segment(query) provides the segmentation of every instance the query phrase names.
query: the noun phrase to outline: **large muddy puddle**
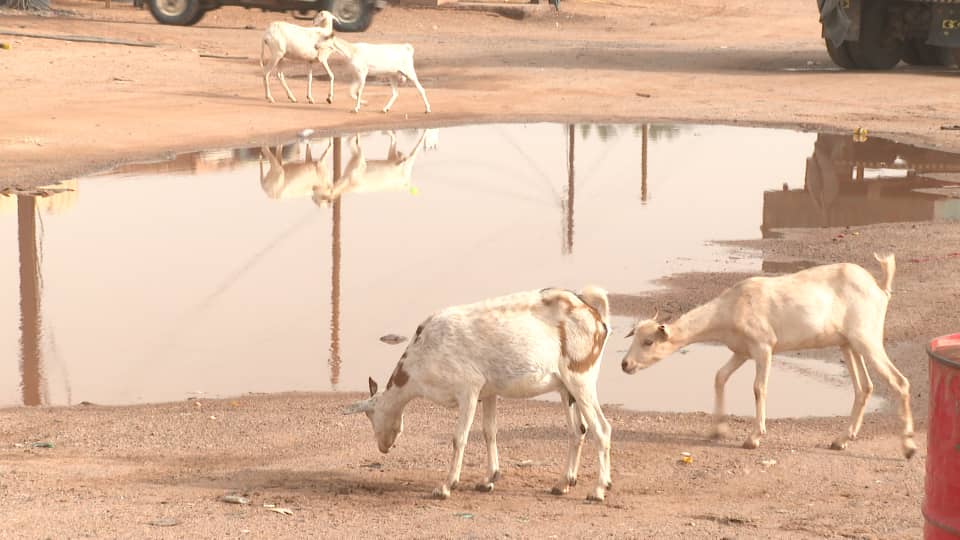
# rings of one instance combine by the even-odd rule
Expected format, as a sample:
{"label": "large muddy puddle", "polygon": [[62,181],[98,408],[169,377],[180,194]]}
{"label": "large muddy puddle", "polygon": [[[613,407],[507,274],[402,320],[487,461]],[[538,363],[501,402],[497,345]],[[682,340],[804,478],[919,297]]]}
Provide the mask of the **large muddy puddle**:
{"label": "large muddy puddle", "polygon": [[[0,197],[0,265],[0,404],[124,404],[283,391],[364,390],[368,375],[385,380],[405,346],[379,341],[386,334],[408,336],[428,314],[442,307],[520,290],[598,284],[618,294],[641,294],[659,277],[685,271],[760,271],[764,261],[748,252],[735,255],[709,241],[757,238],[778,228],[957,218],[960,210],[948,173],[960,170],[960,157],[879,140],[786,131],[709,126],[532,124],[467,126],[291,141],[282,147],[234,149],[181,155],[169,162],[129,165],[108,174],[66,181],[47,189]],[[636,313],[617,313],[600,383],[601,400],[643,410],[711,410],[713,373],[729,354],[719,347],[695,346],[631,377],[618,370],[625,333]],[[841,365],[789,356],[778,358],[770,380],[770,416],[847,415],[854,396]],[[735,414],[753,414],[751,363],[730,379],[729,408]]]}

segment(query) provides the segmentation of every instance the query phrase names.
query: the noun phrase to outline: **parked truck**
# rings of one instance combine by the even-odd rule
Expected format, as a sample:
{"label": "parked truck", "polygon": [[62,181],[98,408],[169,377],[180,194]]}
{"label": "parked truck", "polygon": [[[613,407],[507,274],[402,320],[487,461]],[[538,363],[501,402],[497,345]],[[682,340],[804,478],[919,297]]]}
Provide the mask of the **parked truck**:
{"label": "parked truck", "polygon": [[372,22],[374,14],[386,5],[386,0],[135,0],[136,6],[144,2],[156,20],[164,24],[189,26],[197,23],[209,11],[225,6],[238,6],[266,11],[291,12],[295,18],[310,19],[319,11],[324,10],[332,12],[339,19],[334,24],[335,30],[343,32],[361,32],[366,30]]}
{"label": "parked truck", "polygon": [[902,61],[912,65],[955,65],[960,59],[957,54],[960,50],[960,0],[818,0],[822,30],[828,54],[836,65],[845,69],[885,70],[893,67]]}

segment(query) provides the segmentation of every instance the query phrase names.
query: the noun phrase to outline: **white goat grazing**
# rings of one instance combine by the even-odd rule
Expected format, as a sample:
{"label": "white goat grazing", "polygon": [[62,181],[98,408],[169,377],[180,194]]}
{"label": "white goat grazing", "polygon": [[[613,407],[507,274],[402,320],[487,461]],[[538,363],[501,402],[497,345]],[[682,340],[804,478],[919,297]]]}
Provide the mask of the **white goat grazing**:
{"label": "white goat grazing", "polygon": [[[331,184],[331,174],[324,161],[331,148],[330,141],[317,160],[313,160],[311,148],[311,144],[307,141],[304,162],[283,163],[283,147],[279,145],[273,153],[267,146],[261,147],[260,170],[260,178],[261,186],[265,194],[272,199],[278,199],[308,197],[317,189],[328,188]],[[263,169],[263,156],[269,160],[269,168],[265,173]]]}
{"label": "white goat grazing", "polygon": [[430,113],[431,109],[424,90],[417,77],[414,67],[414,47],[410,44],[384,44],[352,43],[332,35],[330,38],[317,42],[318,56],[324,64],[334,50],[346,57],[355,76],[351,89],[351,97],[357,99],[353,112],[359,112],[367,76],[370,74],[387,76],[393,93],[383,109],[384,114],[389,111],[398,96],[398,86],[405,78],[411,80],[419,92],[425,106],[425,112]]}
{"label": "white goat grazing", "polygon": [[[319,57],[316,44],[332,36],[335,16],[327,11],[320,11],[313,20],[314,27],[306,27],[279,21],[270,23],[261,40],[260,66],[263,71],[263,76],[266,99],[270,102],[274,102],[269,87],[269,75],[275,70],[289,100],[295,103],[296,99],[287,84],[282,70],[279,65],[284,60],[295,60],[307,62],[309,68],[308,77],[307,100],[311,104],[315,103],[312,94],[313,64],[318,61],[323,65],[330,80],[330,86],[327,102],[332,104],[333,96],[333,75],[327,61],[329,55]],[[264,48],[270,49],[270,60],[264,65]]]}
{"label": "white goat grazing", "polygon": [[633,336],[633,342],[622,362],[622,370],[629,374],[652,365],[685,345],[700,342],[721,342],[733,352],[733,357],[715,373],[715,436],[722,437],[727,431],[724,416],[724,388],[729,376],[751,357],[757,362],[754,389],[756,404],[756,426],[742,446],[750,449],[757,448],[765,431],[765,408],[768,377],[772,354],[776,352],[836,346],[840,348],[853,384],[855,396],[848,430],[831,444],[833,449],[843,450],[849,441],[856,438],[861,426],[866,403],[873,389],[865,361],[872,365],[900,395],[900,415],[903,422],[902,449],[907,458],[911,458],[917,448],[913,440],[913,423],[909,402],[909,382],[888,358],[883,345],[884,322],[895,269],[895,260],[892,254],[881,258],[874,253],[883,270],[882,287],[863,267],[848,263],[824,265],[781,276],[748,278],[729,288],[713,300],[690,311],[671,324],[659,324],[655,318],[639,322],[627,337]]}
{"label": "white goat grazing", "polygon": [[380,452],[387,453],[403,429],[403,408],[414,398],[423,397],[442,405],[459,407],[459,417],[454,439],[454,456],[446,479],[432,494],[438,498],[446,498],[459,482],[464,450],[479,400],[483,403],[483,432],[487,450],[487,477],[475,487],[481,491],[491,491],[500,474],[496,437],[497,397],[528,398],[556,390],[560,393],[570,428],[570,443],[567,464],[561,480],[551,491],[556,495],[564,494],[575,484],[584,434],[588,431],[598,444],[599,467],[598,484],[588,499],[601,501],[611,484],[610,467],[610,444],[611,428],[600,407],[596,389],[601,357],[609,329],[609,306],[606,291],[591,286],[578,293],[553,288],[519,293],[472,304],[448,308],[433,315],[418,327],[414,338],[395,368],[383,393],[377,395],[377,383],[370,378],[370,398],[347,407],[346,413],[365,412],[371,421]]}
{"label": "white goat grazing", "polygon": [[355,135],[351,140],[352,155],[340,179],[333,186],[328,183],[315,184],[313,191],[313,202],[321,207],[349,192],[356,192],[360,193],[405,190],[411,189],[413,165],[427,135],[432,130],[424,130],[408,156],[398,150],[395,131],[389,132],[391,142],[386,160],[367,160],[359,143],[359,135]]}

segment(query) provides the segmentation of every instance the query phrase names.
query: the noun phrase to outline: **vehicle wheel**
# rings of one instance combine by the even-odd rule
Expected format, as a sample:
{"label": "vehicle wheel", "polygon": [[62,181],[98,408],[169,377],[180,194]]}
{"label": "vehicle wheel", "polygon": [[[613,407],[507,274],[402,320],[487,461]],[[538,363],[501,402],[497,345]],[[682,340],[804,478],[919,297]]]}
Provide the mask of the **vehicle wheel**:
{"label": "vehicle wheel", "polygon": [[862,69],[884,70],[893,68],[902,59],[904,50],[904,42],[892,36],[887,22],[889,2],[882,0],[877,0],[870,2],[864,2],[861,8],[861,23],[859,40],[847,43],[851,58],[858,67]]}
{"label": "vehicle wheel", "polygon": [[361,32],[366,30],[370,25],[372,21],[374,8],[372,3],[362,0],[330,0],[330,10],[340,21],[334,23],[334,27],[337,31],[346,32]]}
{"label": "vehicle wheel", "polygon": [[839,67],[849,70],[857,69],[857,66],[850,55],[849,48],[849,42],[844,42],[838,47],[834,46],[829,39],[825,39],[825,43],[828,54],[832,61]]}
{"label": "vehicle wheel", "polygon": [[942,47],[927,44],[918,39],[907,41],[904,47],[903,56],[903,61],[911,65],[920,66],[950,66],[954,61],[949,51]]}
{"label": "vehicle wheel", "polygon": [[197,23],[203,16],[205,12],[200,5],[200,0],[147,0],[147,2],[150,12],[157,21],[163,24],[187,26]]}

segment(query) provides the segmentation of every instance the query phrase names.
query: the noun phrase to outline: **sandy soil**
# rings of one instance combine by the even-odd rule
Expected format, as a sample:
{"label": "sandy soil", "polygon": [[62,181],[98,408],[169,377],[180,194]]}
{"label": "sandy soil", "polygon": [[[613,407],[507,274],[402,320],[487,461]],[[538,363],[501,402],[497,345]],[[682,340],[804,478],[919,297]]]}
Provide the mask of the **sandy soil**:
{"label": "sandy soil", "polygon": [[[877,538],[920,537],[926,427],[926,339],[960,328],[957,313],[960,227],[947,224],[902,224],[858,228],[794,231],[782,238],[731,244],[731,250],[761,250],[770,263],[854,261],[877,273],[870,252],[893,250],[900,260],[887,326],[887,350],[911,380],[920,453],[908,462],[898,454],[897,419],[888,411],[869,415],[860,439],[843,453],[826,447],[845,427],[845,418],[774,420],[760,450],[740,449],[751,418],[734,419],[732,439],[716,443],[704,439],[711,420],[704,414],[649,414],[606,408],[614,430],[614,488],[603,505],[583,502],[595,476],[596,454],[586,447],[580,485],[564,499],[548,495],[565,455],[564,421],[556,404],[507,401],[501,410],[500,446],[504,476],[492,495],[462,489],[444,503],[426,498],[446,468],[455,414],[419,401],[410,408],[401,445],[387,456],[378,454],[365,418],[340,416],[339,408],[358,395],[278,395],[129,407],[0,409],[0,537],[210,538],[399,537]],[[679,120],[851,130],[859,126],[906,141],[960,150],[960,136],[939,126],[956,123],[955,71],[901,68],[889,73],[828,72],[814,7],[787,0],[632,1],[623,3],[564,2],[564,12],[516,21],[486,14],[389,7],[362,39],[415,43],[419,70],[435,112],[425,117],[414,91],[405,87],[393,113],[349,114],[344,84],[333,106],[265,102],[257,62],[259,32],[278,15],[223,8],[194,28],[165,27],[126,5],[106,10],[96,3],[56,2],[72,19],[0,13],[0,29],[58,35],[78,34],[159,43],[147,48],[1,36],[13,49],[0,51],[2,186],[40,184],[123,162],[203,147],[259,144],[286,137],[305,127],[324,130],[501,120]],[[743,275],[692,274],[671,277],[663,290],[641,298],[616,296],[616,309],[641,315],[655,305],[675,315],[713,296]],[[482,476],[483,444],[474,430],[462,482],[470,487]],[[235,506],[219,499],[228,492],[246,495],[252,504]],[[304,70],[291,69],[293,91],[304,96]],[[372,105],[387,97],[381,85],[370,92]],[[294,515],[272,513],[263,503],[289,508]],[[681,450],[694,454],[692,465],[677,463]],[[341,62],[334,62],[337,76],[347,75]]]}

